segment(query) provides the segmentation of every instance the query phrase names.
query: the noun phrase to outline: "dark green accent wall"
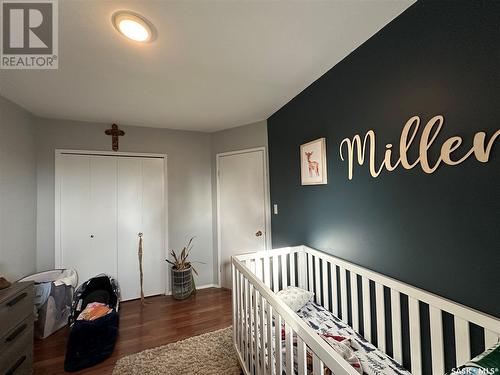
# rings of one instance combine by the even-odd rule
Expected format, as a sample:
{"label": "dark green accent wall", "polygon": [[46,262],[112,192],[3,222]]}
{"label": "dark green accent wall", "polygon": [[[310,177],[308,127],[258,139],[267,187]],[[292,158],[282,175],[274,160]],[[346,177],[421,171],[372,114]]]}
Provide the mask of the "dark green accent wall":
{"label": "dark green accent wall", "polygon": [[[445,116],[445,124],[436,142],[439,146],[451,135],[463,136],[465,147],[469,146],[476,131],[486,131],[488,138],[500,127],[500,1],[495,1],[418,2],[416,3],[268,119],[271,195],[272,203],[279,204],[279,214],[272,217],[273,247],[305,244],[499,317],[500,315],[500,158],[498,140],[494,146],[489,163],[480,163],[473,157],[458,166],[443,165],[430,176],[417,167],[411,170],[400,168],[391,173],[384,172],[376,179],[369,176],[368,166],[355,166],[353,181],[347,179],[347,164],[338,157],[341,139],[375,129],[378,143],[378,160],[382,158],[386,142],[398,145],[401,129],[408,118],[416,114],[426,121],[438,113]],[[300,186],[299,144],[326,136],[329,184],[321,186]],[[439,147],[431,147],[431,161],[438,157]],[[414,145],[411,155],[416,156]]]}

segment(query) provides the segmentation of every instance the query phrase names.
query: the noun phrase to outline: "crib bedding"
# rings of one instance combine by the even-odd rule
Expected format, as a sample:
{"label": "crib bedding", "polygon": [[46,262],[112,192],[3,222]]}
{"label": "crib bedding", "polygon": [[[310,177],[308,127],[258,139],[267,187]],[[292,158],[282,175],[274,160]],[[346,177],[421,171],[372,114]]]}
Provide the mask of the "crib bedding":
{"label": "crib bedding", "polygon": [[364,374],[369,375],[412,375],[392,358],[378,349],[359,335],[348,325],[340,320],[331,312],[313,302],[309,302],[301,309],[297,313],[299,317],[303,320],[315,331],[319,334],[345,337],[349,339],[349,343],[360,363]]}
{"label": "crib bedding", "polygon": [[[295,313],[303,320],[319,335],[322,336],[328,343],[334,337],[345,345],[352,349],[355,358],[346,358],[341,351],[337,350],[353,367],[357,371],[365,375],[412,375],[408,371],[392,358],[381,351],[354,331],[350,326],[339,319],[331,312],[323,307],[311,301]],[[282,375],[286,375],[286,361],[285,331],[283,323],[281,331],[282,366],[283,370]],[[298,373],[297,352],[297,339],[294,333],[293,340],[293,345],[294,373]],[[312,360],[311,354],[308,348],[307,375],[313,375]],[[252,336],[255,328],[255,322],[251,323]],[[324,375],[333,375],[330,371],[325,369]],[[274,328],[273,330],[273,343],[272,350],[274,356]],[[260,350],[260,343],[258,343],[258,350]],[[266,345],[266,358],[267,356],[267,343]],[[246,317],[250,322],[250,316]],[[244,338],[242,342],[247,342]],[[359,363],[361,366],[361,371],[359,368]]]}

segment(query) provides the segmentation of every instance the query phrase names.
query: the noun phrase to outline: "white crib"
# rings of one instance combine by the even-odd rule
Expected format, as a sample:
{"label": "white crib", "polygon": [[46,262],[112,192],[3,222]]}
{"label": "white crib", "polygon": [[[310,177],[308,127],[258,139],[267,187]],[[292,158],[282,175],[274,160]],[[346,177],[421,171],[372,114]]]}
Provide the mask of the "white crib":
{"label": "white crib", "polygon": [[[325,368],[329,368],[335,375],[358,375],[356,371],[313,330],[286,305],[277,298],[274,293],[289,285],[295,286],[315,292],[315,302],[329,310],[343,321],[350,324],[355,331],[361,334],[360,325],[364,326],[363,335],[368,342],[377,342],[378,349],[386,353],[387,316],[391,316],[392,356],[398,363],[403,364],[403,317],[401,305],[402,296],[407,296],[407,316],[409,331],[409,353],[411,365],[409,369],[413,375],[423,374],[422,355],[420,304],[427,304],[429,309],[430,340],[432,367],[432,374],[440,375],[445,373],[445,343],[442,315],[444,311],[453,316],[456,365],[461,365],[471,359],[470,323],[484,330],[484,348],[492,347],[500,338],[500,319],[488,315],[388,277],[305,246],[299,246],[251,253],[233,257],[232,261],[233,327],[234,343],[243,370],[247,375],[260,374],[271,374],[280,375],[285,371],[287,375],[295,374],[294,361],[298,367],[298,375],[307,375],[306,349],[313,353],[313,374],[323,375]],[[285,358],[283,358],[281,328],[283,322],[285,327]],[[293,350],[293,335],[297,338],[297,351]],[[371,337],[372,324],[376,332],[376,337]]]}

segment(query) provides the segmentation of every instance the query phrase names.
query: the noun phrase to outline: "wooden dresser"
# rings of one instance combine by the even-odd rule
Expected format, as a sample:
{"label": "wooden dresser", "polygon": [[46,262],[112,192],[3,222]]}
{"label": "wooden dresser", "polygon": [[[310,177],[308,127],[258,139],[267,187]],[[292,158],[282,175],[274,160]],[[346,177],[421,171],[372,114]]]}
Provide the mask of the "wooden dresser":
{"label": "wooden dresser", "polygon": [[10,287],[0,291],[0,375],[23,375],[32,373],[33,338],[34,302],[34,290],[33,283],[29,282],[24,282],[20,283],[15,283]]}

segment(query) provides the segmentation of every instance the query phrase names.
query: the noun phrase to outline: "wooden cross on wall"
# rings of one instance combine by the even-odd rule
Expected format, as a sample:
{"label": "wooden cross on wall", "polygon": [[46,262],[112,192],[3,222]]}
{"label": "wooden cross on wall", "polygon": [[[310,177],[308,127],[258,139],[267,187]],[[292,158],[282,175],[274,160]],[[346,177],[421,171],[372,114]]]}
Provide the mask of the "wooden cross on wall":
{"label": "wooden cross on wall", "polygon": [[117,124],[112,124],[112,125],[111,129],[109,129],[105,130],[105,134],[108,135],[112,136],[112,150],[114,151],[118,151],[119,149],[119,136],[124,136],[125,132],[119,129]]}

